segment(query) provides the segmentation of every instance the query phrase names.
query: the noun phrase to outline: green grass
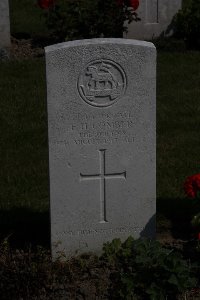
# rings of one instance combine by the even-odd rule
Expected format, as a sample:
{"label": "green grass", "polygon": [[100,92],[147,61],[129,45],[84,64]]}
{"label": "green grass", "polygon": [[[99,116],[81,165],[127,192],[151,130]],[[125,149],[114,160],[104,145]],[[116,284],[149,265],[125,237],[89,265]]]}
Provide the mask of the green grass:
{"label": "green grass", "polygon": [[1,97],[0,108],[0,126],[1,130],[0,141],[0,214],[0,239],[10,235],[10,242],[15,246],[20,247],[30,243],[35,244],[49,245],[49,193],[48,170],[47,120],[46,105],[45,78],[45,72],[44,59],[33,59],[35,60],[13,61],[0,63],[0,93]]}
{"label": "green grass", "polygon": [[184,179],[188,176],[200,172],[200,142],[199,138],[200,120],[199,116],[200,112],[200,103],[199,99],[200,93],[200,52],[187,52],[185,53],[162,53],[158,56],[157,109],[157,140],[158,144],[157,149],[157,194],[158,198],[181,198],[184,196],[182,187]]}
{"label": "green grass", "polygon": [[48,208],[48,169],[47,130],[47,124],[46,105],[44,61],[41,59],[26,61],[12,61],[0,64],[0,93],[1,97],[0,110],[0,123],[1,131],[0,142],[1,146],[0,153],[0,178],[0,209],[10,209],[14,207],[25,207],[40,211]]}

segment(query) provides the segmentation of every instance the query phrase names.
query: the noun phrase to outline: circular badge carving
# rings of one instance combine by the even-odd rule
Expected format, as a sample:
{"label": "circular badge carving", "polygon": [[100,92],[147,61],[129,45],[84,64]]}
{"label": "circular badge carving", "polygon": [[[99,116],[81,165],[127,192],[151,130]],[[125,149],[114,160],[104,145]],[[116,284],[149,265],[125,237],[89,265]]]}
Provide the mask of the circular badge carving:
{"label": "circular badge carving", "polygon": [[78,90],[81,97],[84,101],[90,105],[97,107],[105,107],[110,106],[117,102],[119,98],[121,98],[125,91],[126,85],[126,77],[124,72],[122,68],[116,63],[110,60],[106,60],[102,59],[103,60],[96,60],[89,63],[81,73],[79,77],[78,84]]}

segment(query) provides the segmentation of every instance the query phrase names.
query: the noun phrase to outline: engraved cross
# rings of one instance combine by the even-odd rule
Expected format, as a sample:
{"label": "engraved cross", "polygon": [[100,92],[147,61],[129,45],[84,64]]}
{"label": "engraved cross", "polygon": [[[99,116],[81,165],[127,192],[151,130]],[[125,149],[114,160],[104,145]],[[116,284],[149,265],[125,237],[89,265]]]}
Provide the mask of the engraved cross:
{"label": "engraved cross", "polygon": [[100,170],[98,174],[85,175],[81,173],[80,174],[80,181],[91,180],[99,180],[100,182],[100,223],[104,223],[108,222],[106,216],[106,180],[109,179],[126,179],[126,171],[119,173],[111,173],[106,174],[106,170],[105,166],[106,166],[105,158],[105,154],[106,150],[104,149],[100,149],[99,152]]}

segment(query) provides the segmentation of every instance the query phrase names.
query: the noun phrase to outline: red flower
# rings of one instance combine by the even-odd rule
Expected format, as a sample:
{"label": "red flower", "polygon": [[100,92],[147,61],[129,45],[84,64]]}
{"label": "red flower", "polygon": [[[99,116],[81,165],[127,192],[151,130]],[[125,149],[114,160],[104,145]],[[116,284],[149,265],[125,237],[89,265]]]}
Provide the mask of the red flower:
{"label": "red flower", "polygon": [[128,6],[129,7],[133,8],[133,10],[137,10],[137,9],[139,6],[139,0],[115,0],[117,1],[117,5],[119,6],[123,6],[124,4]]}
{"label": "red flower", "polygon": [[137,10],[137,9],[139,6],[139,0],[129,0],[129,6],[133,8],[133,10]]}
{"label": "red flower", "polygon": [[38,4],[40,8],[45,9],[49,9],[50,7],[54,5],[55,1],[56,0],[38,0]]}
{"label": "red flower", "polygon": [[200,191],[200,174],[197,174],[187,177],[186,181],[184,183],[184,190],[187,196],[193,198],[197,197],[197,192]]}

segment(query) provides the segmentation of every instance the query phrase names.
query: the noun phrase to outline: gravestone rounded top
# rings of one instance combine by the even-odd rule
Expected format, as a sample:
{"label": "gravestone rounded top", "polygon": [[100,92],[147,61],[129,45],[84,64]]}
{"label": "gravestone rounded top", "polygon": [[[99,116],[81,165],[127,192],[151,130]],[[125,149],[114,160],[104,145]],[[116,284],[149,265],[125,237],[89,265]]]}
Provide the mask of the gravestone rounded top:
{"label": "gravestone rounded top", "polygon": [[99,44],[103,45],[104,44],[119,44],[137,46],[144,46],[154,48],[156,47],[150,42],[143,41],[131,39],[115,38],[96,38],[94,39],[86,39],[80,40],[70,41],[49,46],[45,47],[45,51],[46,53],[64,48],[72,47],[77,46],[88,45]]}

